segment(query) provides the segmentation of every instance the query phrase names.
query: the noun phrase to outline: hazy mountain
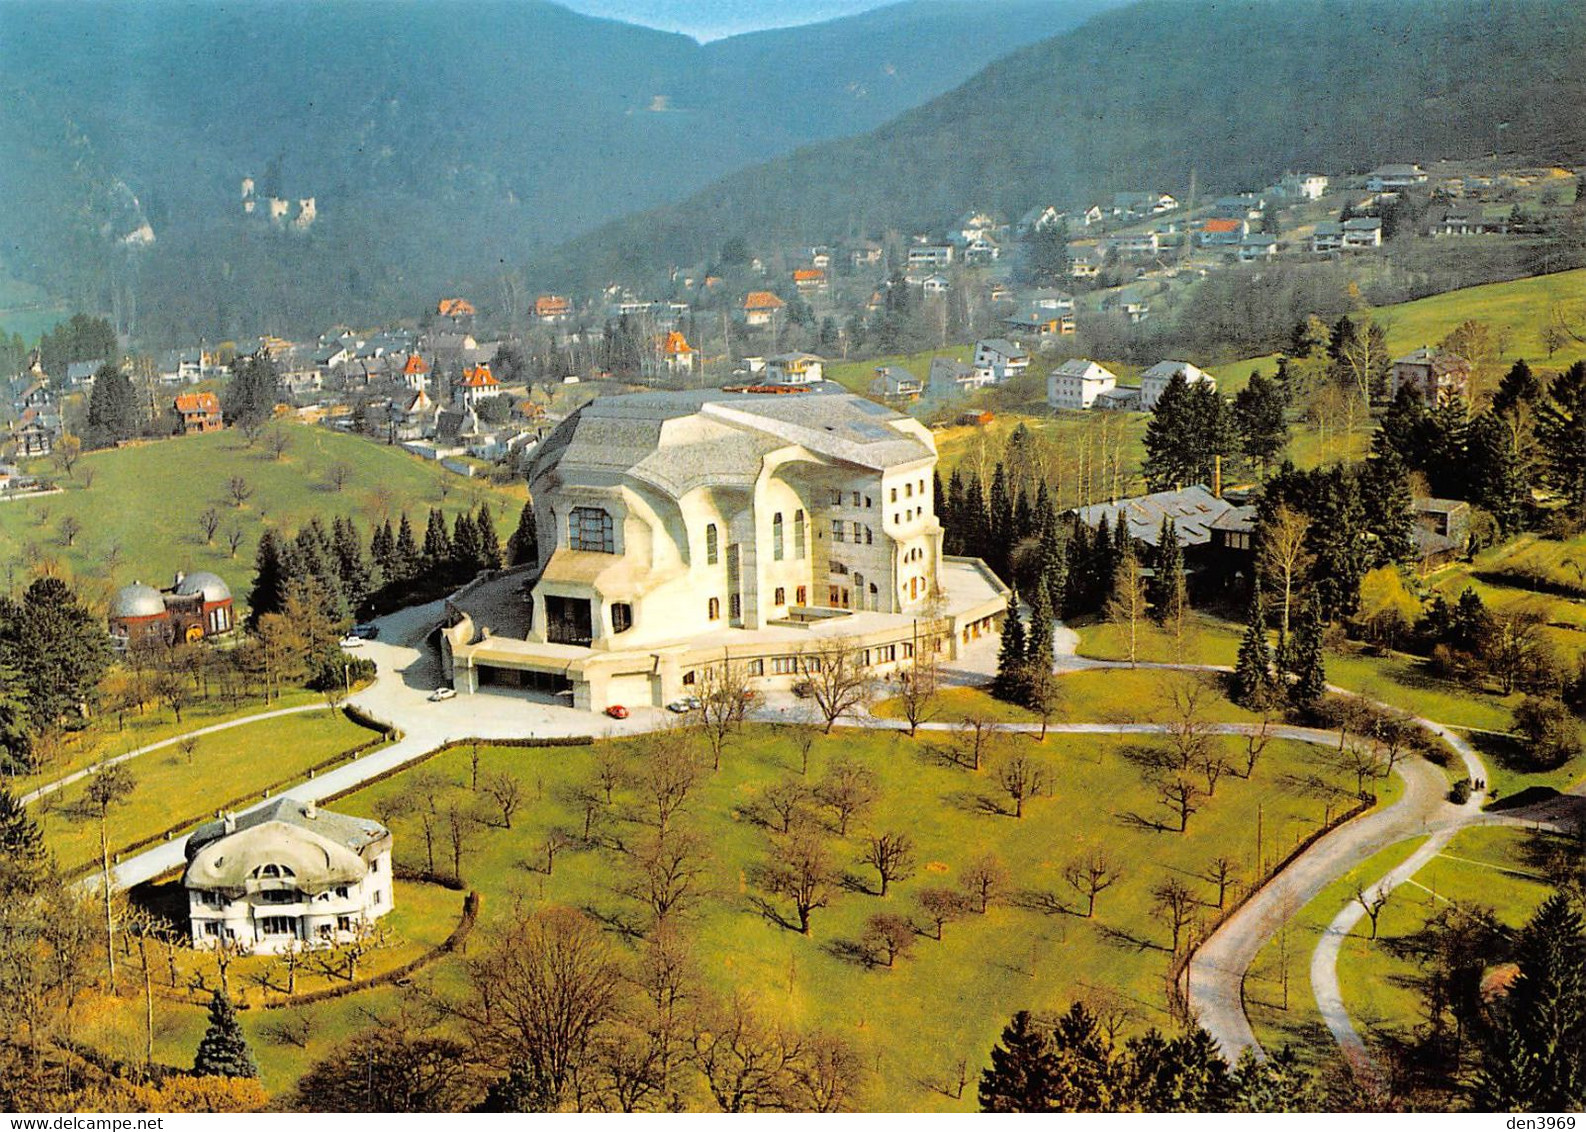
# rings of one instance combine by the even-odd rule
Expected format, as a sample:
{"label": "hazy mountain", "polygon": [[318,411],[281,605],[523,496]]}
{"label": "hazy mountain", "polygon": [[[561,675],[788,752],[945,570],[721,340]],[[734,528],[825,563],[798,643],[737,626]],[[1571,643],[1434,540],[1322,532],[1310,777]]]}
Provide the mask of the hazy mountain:
{"label": "hazy mountain", "polygon": [[1586,23],[1575,0],[1150,0],[1103,14],[1073,31],[1010,54],[952,91],[861,137],[812,146],[726,178],[684,202],[618,222],[539,261],[530,275],[560,287],[605,280],[639,268],[708,260],[730,237],[743,236],[754,249],[881,232],[936,230],[965,207],[991,207],[1014,217],[1037,202],[1074,206],[1122,189],[1184,191],[1194,170],[1202,194],[1265,185],[1288,169],[1357,170],[1382,162],[1462,157],[1497,151],[1571,163],[1586,157]]}
{"label": "hazy mountain", "polygon": [[[10,0],[0,10],[0,264],[85,306],[114,308],[154,339],[306,327],[409,310],[460,278],[478,278],[611,219],[680,198],[723,174],[814,140],[861,132],[951,87],[1005,51],[1071,25],[1109,0],[921,0],[822,25],[763,33],[701,45],[687,37],[585,16],[540,0],[350,3],[292,0],[241,6],[183,0]],[[314,221],[295,235],[243,214],[238,186],[252,175],[258,196],[286,199],[289,221],[314,197]]]}
{"label": "hazy mountain", "polygon": [[745,0],[566,0],[567,6],[577,11],[649,27],[684,33],[703,41],[775,27],[786,27],[836,19],[881,6],[889,0]]}

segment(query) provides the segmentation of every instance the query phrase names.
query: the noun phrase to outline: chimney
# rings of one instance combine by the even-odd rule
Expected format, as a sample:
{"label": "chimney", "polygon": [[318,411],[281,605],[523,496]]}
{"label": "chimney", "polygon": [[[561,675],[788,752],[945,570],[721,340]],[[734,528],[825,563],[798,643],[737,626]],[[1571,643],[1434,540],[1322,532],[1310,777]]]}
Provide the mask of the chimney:
{"label": "chimney", "polygon": [[173,585],[173,589],[180,586],[185,578],[185,571],[178,570],[175,575]]}
{"label": "chimney", "polygon": [[303,816],[309,820],[313,820],[317,818],[317,805],[315,801],[309,800],[303,804]]}
{"label": "chimney", "polygon": [[1222,457],[1217,454],[1214,458],[1212,493],[1216,498],[1221,498],[1222,494],[1222,467],[1221,465]]}
{"label": "chimney", "polygon": [[236,832],[236,816],[234,812],[230,811],[226,811],[223,815],[223,829],[226,834],[230,834]]}

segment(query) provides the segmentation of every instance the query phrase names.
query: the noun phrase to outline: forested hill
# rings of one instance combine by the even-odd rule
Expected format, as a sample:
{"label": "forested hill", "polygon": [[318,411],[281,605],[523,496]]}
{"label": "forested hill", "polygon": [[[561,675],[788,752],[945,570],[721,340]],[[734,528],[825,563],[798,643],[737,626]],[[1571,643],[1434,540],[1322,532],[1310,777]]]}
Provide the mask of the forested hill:
{"label": "forested hill", "polygon": [[[950,88],[1002,53],[1069,27],[1118,0],[920,0],[824,24],[699,44],[686,37],[580,15],[544,0],[216,3],[181,0],[7,0],[0,13],[0,266],[89,310],[112,310],[152,339],[322,327],[333,320],[389,317],[463,278],[489,280],[491,265],[520,264],[529,253],[631,212],[678,199],[723,174],[814,140],[860,133]],[[302,238],[290,243],[242,221],[239,184],[250,173],[261,195],[316,199],[317,217]],[[147,221],[155,242],[129,258],[121,241]]]}
{"label": "forested hill", "polygon": [[752,248],[826,240],[852,234],[933,229],[969,207],[996,208],[1013,217],[1038,202],[1072,206],[1114,191],[1156,189],[1183,194],[1194,170],[1202,193],[1263,186],[1289,169],[1362,170],[1377,163],[1463,157],[1497,151],[1556,161],[1577,161],[1586,149],[1586,23],[1576,0],[1151,0],[1100,15],[1078,29],[1023,49],[989,66],[962,86],[861,137],[812,146],[722,180],[679,204],[620,221],[535,263],[530,276],[558,286],[612,278],[635,268],[635,248],[644,250],[647,268],[708,259],[727,238],[744,236]]}

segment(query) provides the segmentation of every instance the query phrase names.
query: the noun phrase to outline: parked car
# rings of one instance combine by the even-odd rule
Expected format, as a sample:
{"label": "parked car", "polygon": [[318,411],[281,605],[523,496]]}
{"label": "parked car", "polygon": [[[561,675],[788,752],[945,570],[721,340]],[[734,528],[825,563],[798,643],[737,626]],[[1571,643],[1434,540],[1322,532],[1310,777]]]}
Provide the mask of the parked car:
{"label": "parked car", "polygon": [[454,688],[445,686],[436,688],[427,698],[431,702],[441,702],[455,698],[457,694]]}
{"label": "parked car", "polygon": [[351,632],[351,636],[366,640],[370,640],[377,639],[379,634],[379,626],[373,623],[364,623],[355,626]]}
{"label": "parked car", "polygon": [[812,681],[806,680],[802,680],[793,685],[792,691],[796,697],[803,698],[809,698],[813,696],[815,691],[815,687]]}
{"label": "parked car", "polygon": [[694,696],[686,696],[671,702],[667,706],[668,710],[680,714],[700,709],[702,704],[699,698]]}
{"label": "parked car", "polygon": [[629,715],[629,711],[625,706],[619,705],[611,705],[606,710],[605,714],[614,719],[626,719]]}
{"label": "parked car", "polygon": [[362,648],[365,643],[363,638],[355,636],[349,636],[340,640],[339,644],[342,649],[355,649]]}

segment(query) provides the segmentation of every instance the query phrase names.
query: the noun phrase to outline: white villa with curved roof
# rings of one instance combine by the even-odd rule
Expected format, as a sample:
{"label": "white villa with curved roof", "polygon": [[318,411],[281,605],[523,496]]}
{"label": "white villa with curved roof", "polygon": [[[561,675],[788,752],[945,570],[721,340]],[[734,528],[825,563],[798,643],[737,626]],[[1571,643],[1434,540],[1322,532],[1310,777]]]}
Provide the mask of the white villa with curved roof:
{"label": "white villa with curved roof", "polygon": [[576,707],[659,705],[690,690],[702,668],[726,660],[741,664],[764,687],[787,687],[801,672],[799,658],[840,637],[879,675],[905,660],[922,634],[948,653],[1001,624],[1008,590],[979,560],[944,558],[932,494],[937,455],[930,431],[910,417],[848,393],[762,393],[710,390],[601,398],[581,408],[540,444],[528,477],[541,539],[529,623],[521,637],[498,635],[458,611],[442,638],[448,675],[460,693],[490,683],[571,695]]}
{"label": "white villa with curved roof", "polygon": [[201,825],[188,839],[183,883],[188,893],[193,946],[211,947],[224,937],[253,952],[277,951],[289,942],[329,942],[350,938],[393,908],[390,831],[376,821],[319,810],[315,804],[281,796],[263,807]]}

